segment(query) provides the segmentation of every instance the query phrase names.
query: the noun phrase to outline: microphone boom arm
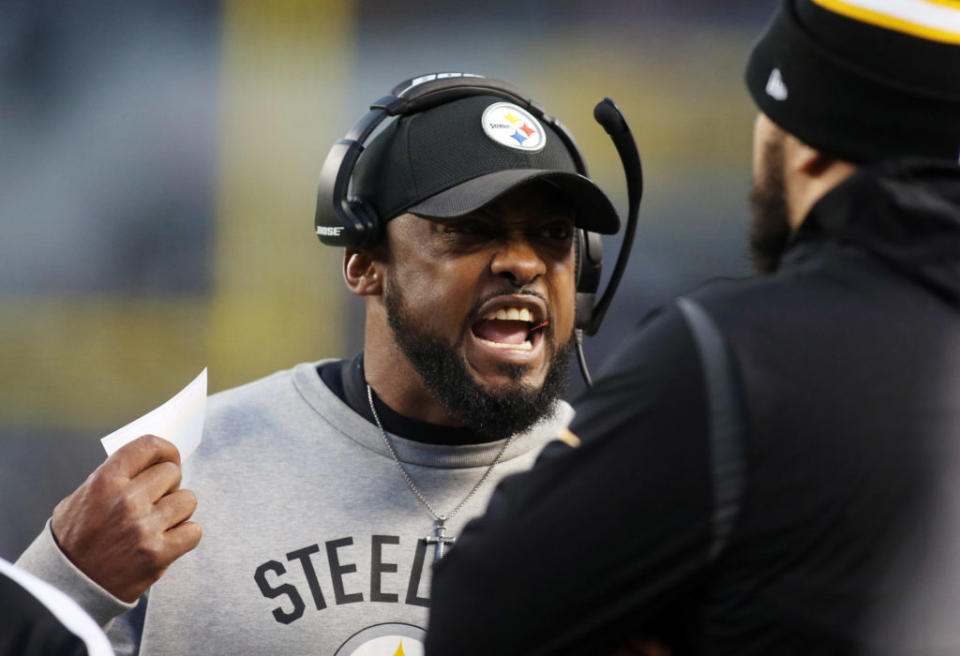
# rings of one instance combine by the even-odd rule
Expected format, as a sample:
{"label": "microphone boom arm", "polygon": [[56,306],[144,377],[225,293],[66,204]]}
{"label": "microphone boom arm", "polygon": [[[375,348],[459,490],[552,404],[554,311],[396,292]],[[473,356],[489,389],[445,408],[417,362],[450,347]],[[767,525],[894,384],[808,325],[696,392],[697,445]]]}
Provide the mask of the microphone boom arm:
{"label": "microphone boom arm", "polygon": [[621,160],[626,178],[628,197],[628,212],[623,239],[611,277],[603,294],[594,309],[589,326],[584,331],[589,335],[593,335],[597,332],[618,287],[630,256],[638,222],[639,209],[643,192],[643,181],[642,164],[633,135],[621,111],[610,98],[605,98],[594,108],[594,118],[602,125],[613,141]]}

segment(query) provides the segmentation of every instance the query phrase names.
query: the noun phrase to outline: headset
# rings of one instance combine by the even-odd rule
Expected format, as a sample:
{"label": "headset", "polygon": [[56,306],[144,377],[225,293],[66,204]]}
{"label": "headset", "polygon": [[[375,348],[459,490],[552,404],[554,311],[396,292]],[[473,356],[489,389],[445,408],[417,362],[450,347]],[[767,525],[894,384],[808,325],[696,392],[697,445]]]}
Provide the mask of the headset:
{"label": "headset", "polygon": [[[350,195],[350,185],[356,164],[372,134],[388,119],[412,115],[455,100],[476,95],[491,95],[519,105],[555,131],[565,145],[579,174],[588,177],[585,161],[572,135],[562,123],[509,83],[475,74],[449,72],[428,74],[408,79],[395,86],[389,94],[377,100],[344,137],[332,145],[321,170],[315,217],[316,234],[324,244],[352,248],[373,247],[383,239],[386,221],[379,217],[374,207],[362,198]],[[608,97],[594,108],[594,116],[613,140],[624,168],[628,192],[628,215],[622,244],[610,281],[600,300],[596,301],[602,270],[602,242],[600,234],[582,229],[575,230],[576,274],[576,300],[575,337],[579,365],[587,386],[592,385],[582,348],[583,334],[594,335],[598,331],[625,269],[634,238],[643,188],[642,166],[633,136],[622,113]]]}

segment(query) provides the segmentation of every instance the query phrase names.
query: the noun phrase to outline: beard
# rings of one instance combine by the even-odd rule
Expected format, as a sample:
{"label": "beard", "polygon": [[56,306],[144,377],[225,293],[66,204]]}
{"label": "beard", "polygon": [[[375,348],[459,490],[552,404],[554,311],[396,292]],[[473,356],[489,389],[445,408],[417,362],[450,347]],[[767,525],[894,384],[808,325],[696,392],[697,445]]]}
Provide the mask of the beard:
{"label": "beard", "polygon": [[771,139],[765,144],[760,169],[750,194],[750,202],[753,218],[750,229],[749,244],[754,266],[757,272],[763,275],[774,273],[779,267],[782,256],[790,242],[791,232],[783,171],[784,167],[784,136],[780,135]]}
{"label": "beard", "polygon": [[[388,322],[398,345],[417,371],[428,390],[451,414],[462,421],[474,431],[492,440],[502,439],[525,430],[553,411],[555,401],[563,390],[571,348],[571,338],[556,347],[549,341],[544,344],[549,350],[549,363],[543,385],[538,387],[522,382],[527,366],[505,363],[499,365],[499,372],[511,379],[511,383],[493,389],[474,380],[457,351],[471,326],[465,325],[458,343],[451,345],[440,338],[422,331],[409,313],[400,290],[388,284],[384,291]],[[546,340],[552,336],[552,326],[547,326],[549,332],[540,338]]]}

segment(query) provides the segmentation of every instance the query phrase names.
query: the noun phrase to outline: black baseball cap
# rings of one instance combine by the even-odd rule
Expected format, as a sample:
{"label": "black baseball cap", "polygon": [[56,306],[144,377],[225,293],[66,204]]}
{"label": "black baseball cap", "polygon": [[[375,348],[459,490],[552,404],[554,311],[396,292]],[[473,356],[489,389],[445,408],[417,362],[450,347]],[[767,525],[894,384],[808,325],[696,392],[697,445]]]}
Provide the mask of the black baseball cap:
{"label": "black baseball cap", "polygon": [[463,98],[397,119],[376,136],[361,155],[354,172],[351,195],[360,197],[372,205],[385,221],[407,212],[430,218],[452,218],[474,211],[512,190],[535,180],[549,181],[575,208],[575,226],[610,235],[619,231],[619,217],[606,195],[588,178],[578,173],[573,157],[557,131],[528,111],[497,96],[478,95]]}
{"label": "black baseball cap", "polygon": [[752,51],[746,71],[746,84],[759,109],[779,126],[815,148],[859,163],[902,157],[923,157],[957,162],[960,155],[960,4],[939,1],[929,2],[878,3],[865,0],[782,0],[775,17]]}

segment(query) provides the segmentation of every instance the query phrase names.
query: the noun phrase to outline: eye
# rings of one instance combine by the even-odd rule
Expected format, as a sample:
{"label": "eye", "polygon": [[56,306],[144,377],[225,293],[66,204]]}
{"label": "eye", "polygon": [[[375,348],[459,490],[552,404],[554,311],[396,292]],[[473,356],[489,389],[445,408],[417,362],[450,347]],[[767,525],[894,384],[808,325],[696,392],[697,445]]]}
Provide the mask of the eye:
{"label": "eye", "polygon": [[563,241],[567,240],[572,236],[573,228],[572,224],[568,221],[554,221],[541,225],[538,229],[537,233],[539,237],[543,239]]}
{"label": "eye", "polygon": [[489,226],[484,221],[473,219],[465,219],[446,224],[444,227],[444,232],[450,234],[456,234],[470,236],[489,234],[490,230]]}

